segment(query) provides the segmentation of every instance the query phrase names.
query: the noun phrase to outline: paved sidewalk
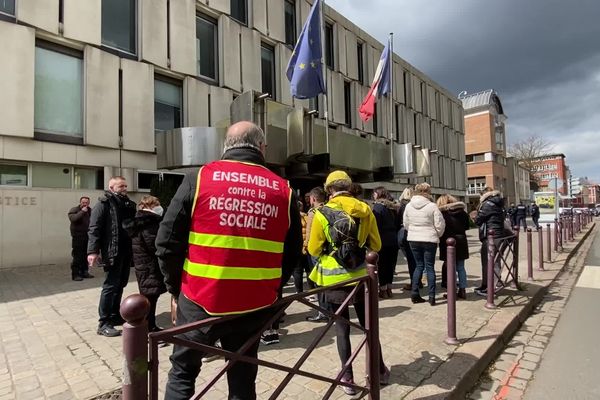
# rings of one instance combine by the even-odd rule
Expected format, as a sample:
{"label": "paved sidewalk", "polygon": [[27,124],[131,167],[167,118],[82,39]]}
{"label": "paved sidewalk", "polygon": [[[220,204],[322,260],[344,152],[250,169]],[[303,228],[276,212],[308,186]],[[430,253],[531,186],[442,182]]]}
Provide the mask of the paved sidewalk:
{"label": "paved sidewalk", "polygon": [[[101,272],[92,270],[96,278],[78,282],[70,281],[70,267],[63,265],[0,270],[0,399],[88,399],[119,387],[123,363],[120,338],[105,338],[96,334],[98,301],[101,282]],[[536,274],[536,281],[527,284],[524,293],[506,289],[496,301],[502,306],[495,312],[484,309],[485,299],[477,296],[469,288],[468,299],[457,303],[457,327],[462,346],[447,346],[443,341],[446,336],[446,304],[439,293],[437,306],[431,307],[428,303],[412,305],[409,294],[399,288],[409,280],[404,260],[400,260],[394,286],[394,298],[380,302],[380,335],[386,364],[392,368],[391,385],[382,389],[381,399],[449,398],[452,393],[463,393],[471,387],[487,364],[496,354],[504,337],[527,310],[527,303],[550,282],[565,262],[566,253],[575,246],[571,243],[546,272]],[[279,344],[260,347],[259,354],[261,358],[291,365],[298,359],[321,325],[304,321],[312,313],[306,306],[296,304],[288,309]],[[332,329],[304,365],[306,370],[334,376],[340,367]],[[280,398],[285,399],[319,399],[329,385],[301,377],[295,377]],[[471,254],[467,267],[470,288],[479,284],[480,274],[479,244],[476,229],[469,232]],[[257,385],[259,398],[266,398],[283,377],[282,373],[260,367]],[[159,325],[169,326],[169,296],[162,296],[157,309]],[[164,388],[171,347],[160,348],[160,387]],[[222,380],[206,398],[211,399],[226,399],[226,383]],[[204,366],[198,384],[202,384],[223,361],[217,360]],[[364,355],[360,355],[354,366],[356,382],[364,383]],[[526,283],[525,238],[521,237],[520,278]],[[133,273],[124,295],[138,292]],[[332,398],[343,399],[349,398],[338,388]],[[438,282],[441,262],[437,262]],[[534,239],[534,263],[537,246]],[[352,341],[358,343],[358,334]]]}

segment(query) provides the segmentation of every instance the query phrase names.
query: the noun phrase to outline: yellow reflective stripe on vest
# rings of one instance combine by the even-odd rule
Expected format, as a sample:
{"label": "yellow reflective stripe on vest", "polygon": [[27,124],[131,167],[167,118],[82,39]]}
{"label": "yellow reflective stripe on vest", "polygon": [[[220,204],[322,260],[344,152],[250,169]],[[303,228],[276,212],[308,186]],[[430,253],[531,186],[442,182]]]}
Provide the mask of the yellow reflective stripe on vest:
{"label": "yellow reflective stripe on vest", "polygon": [[216,279],[245,280],[265,280],[281,278],[282,273],[280,268],[254,268],[234,267],[218,266],[196,263],[190,261],[186,258],[184,265],[184,270],[190,275],[197,277]]}
{"label": "yellow reflective stripe on vest", "polygon": [[340,266],[332,256],[326,255],[322,255],[318,257],[317,262],[310,275],[309,278],[319,286],[328,286],[342,282],[347,280],[364,276],[367,274],[366,263],[357,269],[352,271],[349,271]]}
{"label": "yellow reflective stripe on vest", "polygon": [[232,249],[249,250],[260,251],[272,253],[283,253],[284,243],[255,238],[234,236],[210,234],[190,232],[188,242],[190,244],[210,247]]}

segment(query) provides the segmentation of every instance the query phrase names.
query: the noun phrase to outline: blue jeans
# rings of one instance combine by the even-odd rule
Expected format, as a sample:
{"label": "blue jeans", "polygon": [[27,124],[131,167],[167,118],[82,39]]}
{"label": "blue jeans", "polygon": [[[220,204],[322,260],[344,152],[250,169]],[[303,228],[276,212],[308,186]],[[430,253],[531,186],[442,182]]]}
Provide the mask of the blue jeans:
{"label": "blue jeans", "polygon": [[428,289],[429,293],[429,298],[435,298],[436,279],[434,267],[436,251],[437,253],[438,244],[429,242],[419,242],[409,241],[410,247],[415,259],[416,266],[412,281],[412,290],[411,295],[414,297],[420,296],[419,289],[419,283],[421,280],[424,269],[427,274]]}
{"label": "blue jeans", "polygon": [[465,267],[465,260],[456,260],[456,270],[458,277],[458,288],[461,289],[466,289],[467,285],[467,275]]}

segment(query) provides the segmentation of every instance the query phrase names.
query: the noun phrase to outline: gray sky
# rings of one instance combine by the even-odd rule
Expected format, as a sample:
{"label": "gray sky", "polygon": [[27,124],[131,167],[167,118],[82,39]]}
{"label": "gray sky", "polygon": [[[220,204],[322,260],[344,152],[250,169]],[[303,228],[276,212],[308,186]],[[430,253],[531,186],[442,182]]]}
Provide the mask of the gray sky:
{"label": "gray sky", "polygon": [[586,176],[600,183],[600,9],[600,0],[325,0],[328,4],[382,42],[386,42],[389,32],[394,32],[394,52],[456,95],[464,89],[471,93],[491,88],[498,92],[507,116],[507,139],[509,144],[533,134],[542,136],[554,144],[554,151],[564,153],[574,176]]}

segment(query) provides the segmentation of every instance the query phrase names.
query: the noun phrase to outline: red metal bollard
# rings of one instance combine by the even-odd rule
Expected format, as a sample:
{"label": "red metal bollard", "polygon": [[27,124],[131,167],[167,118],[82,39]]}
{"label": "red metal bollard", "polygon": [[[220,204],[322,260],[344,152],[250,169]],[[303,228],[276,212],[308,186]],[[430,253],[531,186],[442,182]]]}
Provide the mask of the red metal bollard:
{"label": "red metal bollard", "polygon": [[[551,243],[551,232],[550,225],[548,222],[546,225],[546,259],[548,262],[552,262],[551,252],[552,250]],[[555,249],[556,251],[556,247],[555,245]]]}
{"label": "red metal bollard", "polygon": [[486,309],[495,309],[497,308],[494,303],[495,289],[495,273],[494,269],[495,265],[495,254],[494,231],[491,229],[489,229],[487,239],[487,301],[485,305]]}
{"label": "red metal bollard", "polygon": [[562,229],[561,230],[561,247],[565,248],[564,247],[564,243],[565,245],[568,239],[567,236],[567,222],[566,217],[562,217],[561,220],[561,225],[560,225]]}
{"label": "red metal bollard", "polygon": [[367,270],[370,279],[367,282],[367,290],[365,294],[368,310],[365,316],[365,322],[367,329],[367,336],[366,363],[367,375],[370,391],[370,398],[373,400],[379,400],[380,396],[380,375],[379,371],[380,361],[379,321],[378,276],[378,269],[377,265],[378,259],[378,254],[374,252],[370,252],[366,254]]}
{"label": "red metal bollard", "polygon": [[455,249],[456,241],[453,237],[446,240],[447,248],[446,262],[447,270],[447,337],[445,340],[445,344],[454,345],[460,344],[456,336],[456,247]]}
{"label": "red metal bollard", "polygon": [[557,218],[555,218],[554,221],[554,251],[557,252],[559,251],[559,239],[560,235],[559,230],[559,223]]}
{"label": "red metal bollard", "polygon": [[527,231],[526,243],[527,249],[527,268],[528,280],[533,280],[532,256],[532,232],[530,228],[528,228]]}
{"label": "red metal bollard", "polygon": [[543,249],[543,235],[542,228],[541,226],[537,228],[538,232],[538,271],[544,271]]}
{"label": "red metal bollard", "polygon": [[148,395],[148,328],[146,317],[150,308],[150,304],[148,300],[145,296],[138,294],[129,295],[121,304],[120,309],[120,314],[126,321],[123,325],[123,352],[125,359],[125,365],[122,372],[122,390],[123,400],[133,400],[146,399]]}

